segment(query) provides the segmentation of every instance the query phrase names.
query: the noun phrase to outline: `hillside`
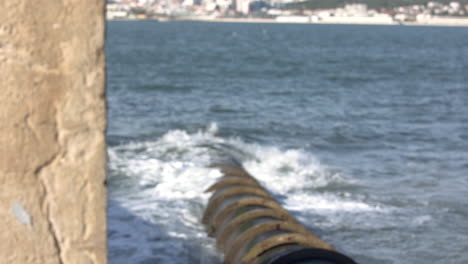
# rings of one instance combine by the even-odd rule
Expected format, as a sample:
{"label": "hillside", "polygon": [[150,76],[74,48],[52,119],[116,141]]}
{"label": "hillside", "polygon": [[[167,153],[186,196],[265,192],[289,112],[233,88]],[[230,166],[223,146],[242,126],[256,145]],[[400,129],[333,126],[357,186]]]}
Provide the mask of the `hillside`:
{"label": "hillside", "polygon": [[[347,4],[360,3],[367,4],[369,8],[375,9],[384,8],[391,8],[400,6],[417,5],[422,5],[427,4],[431,0],[305,0],[307,1],[292,4],[288,5],[288,8],[299,9],[325,9],[341,7]],[[438,0],[437,2],[445,4],[449,4],[450,2],[454,2],[454,0]],[[458,2],[465,5],[468,4],[468,0],[460,0],[456,2]]]}

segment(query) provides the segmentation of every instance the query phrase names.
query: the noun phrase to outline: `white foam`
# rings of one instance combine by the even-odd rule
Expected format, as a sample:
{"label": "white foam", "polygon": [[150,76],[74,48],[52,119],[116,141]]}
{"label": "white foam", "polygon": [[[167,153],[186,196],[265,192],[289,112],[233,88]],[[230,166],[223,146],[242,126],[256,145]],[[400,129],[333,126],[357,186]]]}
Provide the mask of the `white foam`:
{"label": "white foam", "polygon": [[357,201],[349,199],[344,199],[331,195],[314,195],[303,193],[297,193],[289,196],[288,197],[285,202],[285,207],[290,210],[301,210],[312,211],[323,214],[329,212],[349,212],[358,213],[380,211],[380,212],[385,211],[380,206],[376,205],[371,205],[367,203],[361,201]]}
{"label": "white foam", "polygon": [[[234,153],[243,163],[247,170],[258,178],[275,195],[286,198],[280,199],[288,209],[309,211],[326,217],[341,212],[365,214],[380,211],[379,206],[369,204],[350,195],[344,198],[331,194],[318,194],[310,190],[332,184],[351,184],[353,180],[330,170],[320,163],[311,153],[297,149],[283,150],[277,147],[246,143],[237,138],[224,138],[217,136],[218,130],[217,124],[212,124],[204,131],[200,131],[191,134],[181,130],[170,131],[155,141],[130,143],[109,148],[109,155],[111,175],[110,181],[115,190],[111,191],[111,202],[117,204],[119,214],[109,222],[110,229],[118,234],[109,239],[110,252],[117,251],[125,244],[129,248],[139,249],[113,258],[110,253],[112,262],[122,263],[145,259],[170,260],[170,263],[189,263],[201,261],[205,263],[220,263],[220,258],[214,248],[212,239],[206,237],[204,227],[199,223],[209,195],[204,192],[221,174],[217,169],[207,167],[220,153]],[[137,219],[133,224],[129,224],[129,216],[133,216]],[[145,227],[141,229],[142,222],[137,221],[143,221]],[[194,251],[202,252],[194,255]]]}
{"label": "white foam", "polygon": [[344,182],[345,178],[341,175],[336,173],[332,173],[328,170],[312,155],[301,150],[287,150],[283,151],[275,147],[252,146],[250,150],[254,153],[256,157],[259,157],[259,161],[249,161],[244,164],[247,170],[257,177],[260,180],[268,184],[268,188],[277,193],[286,194],[295,189],[314,188],[325,186],[332,182]]}
{"label": "white foam", "polygon": [[432,216],[428,215],[422,215],[413,219],[413,225],[418,226],[420,226],[425,225],[433,220]]}

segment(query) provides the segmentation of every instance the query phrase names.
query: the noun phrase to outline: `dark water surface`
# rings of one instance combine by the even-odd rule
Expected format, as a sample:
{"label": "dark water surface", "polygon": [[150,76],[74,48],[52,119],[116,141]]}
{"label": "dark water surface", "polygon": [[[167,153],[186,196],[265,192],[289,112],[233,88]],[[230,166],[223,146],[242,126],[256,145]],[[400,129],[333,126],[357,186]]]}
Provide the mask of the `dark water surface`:
{"label": "dark water surface", "polygon": [[110,181],[109,242],[111,263],[221,263],[220,257],[199,222],[207,196],[201,193],[220,173],[204,167],[221,152],[235,155],[255,175],[303,222],[326,240],[361,263],[415,264],[438,263],[468,264],[468,29],[443,27],[250,24],[168,22],[109,22],[107,46]]}

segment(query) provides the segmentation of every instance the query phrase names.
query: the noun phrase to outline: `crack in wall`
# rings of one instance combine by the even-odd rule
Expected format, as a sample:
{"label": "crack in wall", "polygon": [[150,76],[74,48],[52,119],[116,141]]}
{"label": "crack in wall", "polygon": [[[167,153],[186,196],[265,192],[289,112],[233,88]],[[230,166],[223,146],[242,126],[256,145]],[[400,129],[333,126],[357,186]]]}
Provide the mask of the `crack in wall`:
{"label": "crack in wall", "polygon": [[36,175],[43,181],[43,180],[40,175],[43,170],[47,167],[51,165],[58,157],[59,156],[59,152],[57,152],[53,154],[51,158],[47,160],[43,163],[39,165],[38,166],[35,170],[34,173]]}
{"label": "crack in wall", "polygon": [[[105,3],[90,4],[79,1],[58,0],[47,6],[47,10],[32,1],[0,0],[0,9],[5,6],[9,12],[0,27],[0,81],[3,85],[0,101],[5,104],[5,112],[0,111],[0,124],[5,123],[6,129],[0,140],[5,147],[0,147],[0,187],[11,185],[15,188],[0,188],[1,203],[5,200],[13,224],[6,233],[0,231],[0,236],[4,243],[0,243],[0,263],[6,262],[66,264],[71,263],[106,263],[105,208],[105,191],[98,185],[104,170],[105,139],[102,127],[106,125],[105,119],[105,87],[104,34],[105,26],[104,13]],[[94,49],[100,50],[102,60],[95,61]],[[27,229],[34,226],[34,230]]]}
{"label": "crack in wall", "polygon": [[[44,190],[44,195],[43,202],[46,206],[47,223],[49,232],[51,233],[54,245],[57,251],[59,264],[65,264],[63,256],[63,250],[60,241],[58,233],[58,229],[55,224],[52,215],[50,207],[52,199],[50,198],[51,192],[45,179],[44,178],[44,170],[51,166],[59,157],[60,151],[58,151],[53,154],[51,158],[50,158],[40,165],[35,169],[34,174],[38,176],[40,183]],[[59,146],[59,149],[63,149],[62,148],[58,139],[58,135],[60,132],[57,122],[57,114],[56,114],[55,128],[57,135],[56,141]]]}
{"label": "crack in wall", "polygon": [[49,232],[51,233],[54,245],[58,253],[59,260],[59,264],[64,264],[65,262],[63,259],[63,252],[62,247],[60,243],[59,238],[57,233],[57,229],[51,216],[49,200],[49,191],[46,184],[41,176],[39,176],[40,181],[42,186],[43,186],[45,192],[45,196],[44,200],[46,201],[47,205],[46,213],[47,215],[47,221]]}
{"label": "crack in wall", "polygon": [[58,253],[59,261],[60,264],[64,264],[65,262],[63,258],[63,251],[58,234],[56,225],[54,223],[51,212],[50,205],[50,191],[45,180],[42,172],[53,163],[58,158],[59,154],[58,152],[53,155],[51,159],[48,160],[42,164],[36,169],[35,174],[38,175],[39,180],[44,190],[44,196],[43,201],[46,205],[46,213],[47,217],[46,218],[49,232],[51,233],[54,245]]}

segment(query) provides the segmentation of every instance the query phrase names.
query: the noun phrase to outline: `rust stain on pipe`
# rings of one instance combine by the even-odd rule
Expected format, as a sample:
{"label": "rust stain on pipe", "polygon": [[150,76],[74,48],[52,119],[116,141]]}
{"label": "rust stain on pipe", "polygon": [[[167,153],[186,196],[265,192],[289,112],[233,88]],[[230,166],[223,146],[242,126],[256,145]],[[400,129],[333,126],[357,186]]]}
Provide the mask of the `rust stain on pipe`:
{"label": "rust stain on pipe", "polygon": [[229,177],[224,177],[219,181],[209,187],[205,192],[212,192],[234,185],[255,186],[259,186],[259,183],[253,178],[246,177],[228,176]]}
{"label": "rust stain on pipe", "polygon": [[225,264],[264,264],[297,263],[304,261],[316,260],[337,264],[356,264],[352,259],[336,251],[334,247],[322,240],[298,221],[286,210],[280,204],[259,182],[236,161],[214,163],[210,167],[219,168],[223,175],[220,179],[205,191],[213,193],[205,210],[202,221],[208,227],[208,235],[216,237],[216,246],[225,250]]}
{"label": "rust stain on pipe", "polygon": [[264,217],[268,217],[280,220],[289,221],[296,221],[286,210],[282,211],[275,210],[271,209],[257,209],[245,213],[240,215],[225,223],[220,227],[216,235],[217,247],[220,248],[224,248],[224,243],[231,234],[243,224],[251,220],[260,218]]}
{"label": "rust stain on pipe", "polygon": [[208,219],[208,218],[216,208],[218,208],[221,203],[232,197],[250,195],[258,197],[272,198],[270,194],[264,190],[257,187],[257,188],[249,186],[244,186],[234,185],[233,187],[229,187],[221,190],[215,193],[210,200],[205,211],[205,215],[204,215],[203,219]]}

